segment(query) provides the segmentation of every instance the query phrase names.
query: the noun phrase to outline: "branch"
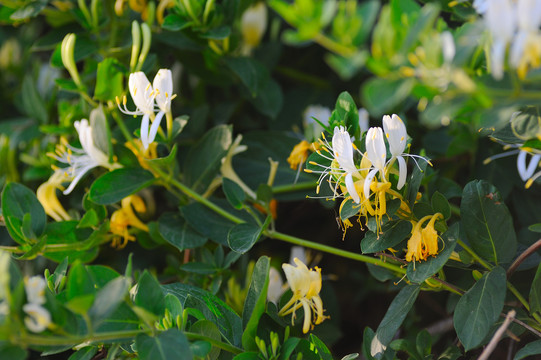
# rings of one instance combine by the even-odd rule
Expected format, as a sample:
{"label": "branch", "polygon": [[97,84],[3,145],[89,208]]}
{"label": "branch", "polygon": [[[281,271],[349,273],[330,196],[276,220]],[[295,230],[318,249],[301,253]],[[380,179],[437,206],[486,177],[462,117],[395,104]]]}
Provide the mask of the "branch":
{"label": "branch", "polygon": [[512,276],[514,272],[523,261],[529,256],[535,252],[540,248],[541,248],[541,239],[539,239],[539,240],[526,249],[522,254],[517,257],[517,258],[512,264],[507,271],[507,277],[508,279]]}
{"label": "branch", "polygon": [[487,360],[492,352],[493,352],[498,343],[508,327],[514,318],[516,314],[515,310],[511,310],[507,315],[505,320],[501,326],[500,326],[491,340],[482,353],[478,360]]}

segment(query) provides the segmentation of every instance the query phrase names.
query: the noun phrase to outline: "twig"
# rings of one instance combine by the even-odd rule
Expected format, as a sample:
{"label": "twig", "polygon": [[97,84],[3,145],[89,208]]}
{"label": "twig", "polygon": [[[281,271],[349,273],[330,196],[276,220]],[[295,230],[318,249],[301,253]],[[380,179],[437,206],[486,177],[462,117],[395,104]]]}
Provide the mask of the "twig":
{"label": "twig", "polygon": [[541,332],[540,332],[529,325],[518,319],[514,318],[513,317],[512,321],[518,324],[531,332],[541,338]]}
{"label": "twig", "polygon": [[541,239],[539,239],[539,240],[526,249],[522,254],[517,257],[517,258],[508,269],[507,272],[507,278],[509,279],[521,263],[529,256],[540,248],[541,248]]}
{"label": "twig", "polygon": [[493,352],[495,348],[516,314],[515,310],[511,310],[507,315],[505,320],[501,326],[498,329],[493,337],[483,351],[481,355],[477,360],[487,360],[492,352]]}

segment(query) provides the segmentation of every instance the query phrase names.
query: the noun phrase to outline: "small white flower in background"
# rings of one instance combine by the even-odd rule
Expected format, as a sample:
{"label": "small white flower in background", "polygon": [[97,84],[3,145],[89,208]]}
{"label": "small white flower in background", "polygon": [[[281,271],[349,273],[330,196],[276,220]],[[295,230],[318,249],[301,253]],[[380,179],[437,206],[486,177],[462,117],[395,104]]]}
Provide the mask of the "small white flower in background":
{"label": "small white flower in background", "polygon": [[485,13],[485,21],[488,29],[492,36],[491,61],[491,72],[494,78],[499,80],[503,78],[503,70],[505,59],[506,46],[512,39],[515,33],[516,23],[514,12],[515,10],[511,1],[512,0],[491,0],[489,3]]}
{"label": "small white flower in background", "polygon": [[34,303],[28,303],[23,306],[23,310],[28,316],[24,320],[26,327],[31,331],[35,333],[44,332],[51,323],[51,316],[47,309],[38,304]]}
{"label": "small white flower in background", "polygon": [[63,193],[66,195],[70,193],[85,174],[90,170],[96,167],[101,166],[111,170],[120,167],[115,163],[113,164],[109,163],[108,156],[95,146],[92,133],[92,129],[86,118],[79,121],[75,121],[74,125],[78,133],[82,149],[75,148],[66,143],[58,146],[55,154],[48,154],[52,157],[61,162],[70,166],[62,169],[71,181],[70,185]]}
{"label": "small white flower in background", "polygon": [[305,138],[309,141],[313,141],[319,138],[324,129],[315,119],[316,119],[324,125],[326,126],[329,124],[329,120],[331,116],[331,111],[329,108],[319,105],[310,105],[304,110],[303,117],[305,129]]}
{"label": "small white flower in background", "polygon": [[250,55],[253,49],[259,45],[267,27],[267,8],[264,2],[260,2],[248,8],[243,14],[241,20],[241,29],[243,41],[242,51],[243,55]]}
{"label": "small white flower in background", "polygon": [[386,151],[386,147],[383,136],[383,130],[379,127],[373,127],[368,130],[366,138],[366,154],[372,165],[372,168],[365,179],[363,190],[364,192],[365,199],[368,199],[370,194],[370,185],[372,181],[377,174],[379,172],[383,178],[385,177]]}
{"label": "small white flower in background", "polygon": [[289,263],[294,266],[294,259],[297,258],[301,261],[306,264],[308,263],[308,260],[305,247],[300,246],[293,246],[291,249],[290,254],[290,258]]}
{"label": "small white flower in background", "polygon": [[369,114],[367,110],[363,108],[359,108],[358,111],[359,119],[359,123],[360,133],[362,134],[368,130],[369,128]]}
{"label": "small white flower in background", "polygon": [[516,4],[516,10],[518,30],[511,45],[509,59],[510,65],[517,70],[520,78],[525,78],[529,66],[538,67],[541,63],[541,33],[538,31],[541,24],[541,1],[537,0],[518,0]]}
{"label": "small white flower in background", "polygon": [[268,301],[272,302],[277,305],[280,298],[284,292],[284,284],[280,274],[274,267],[271,267],[269,271],[269,282],[267,296]]}
{"label": "small white flower in background", "polygon": [[456,49],[454,39],[452,34],[448,31],[445,31],[440,34],[443,58],[445,64],[450,64],[452,61],[456,53]]}
{"label": "small white flower in background", "polygon": [[28,303],[41,305],[45,303],[45,291],[47,284],[44,278],[40,276],[33,276],[33,277],[25,279],[25,287],[26,295]]}

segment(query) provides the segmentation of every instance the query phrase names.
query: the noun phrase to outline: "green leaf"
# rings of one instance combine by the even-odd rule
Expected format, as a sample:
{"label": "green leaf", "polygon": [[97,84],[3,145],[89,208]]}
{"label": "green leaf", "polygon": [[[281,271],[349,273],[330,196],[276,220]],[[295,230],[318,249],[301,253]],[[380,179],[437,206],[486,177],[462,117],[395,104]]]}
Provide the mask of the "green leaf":
{"label": "green leaf", "polygon": [[98,215],[94,209],[91,209],[85,213],[77,225],[77,228],[89,228],[96,227],[99,223]]}
{"label": "green leaf", "polygon": [[407,182],[406,187],[405,197],[408,202],[410,209],[413,209],[415,205],[416,197],[425,174],[425,172],[427,165],[427,161],[419,161],[417,165],[414,169],[410,178]]}
{"label": "green leaf", "polygon": [[223,191],[226,197],[229,202],[234,208],[239,210],[242,209],[246,196],[242,188],[235,182],[227,178],[223,178]]}
{"label": "green leaf", "polygon": [[360,138],[359,133],[359,119],[357,106],[354,100],[348,92],[344,90],[338,97],[335,106],[335,110],[338,114],[342,122],[346,127],[349,133],[357,138]]}
{"label": "green leaf", "polygon": [[382,227],[379,236],[373,232],[367,232],[364,238],[361,242],[361,249],[363,253],[372,253],[385,250],[398,244],[411,235],[412,225],[409,221],[402,220],[394,221],[395,220],[385,223]]}
{"label": "green leaf", "polygon": [[495,267],[492,271],[487,273],[479,280],[460,298],[456,306],[453,319],[456,332],[466,351],[477,347],[485,338],[498,318],[503,308],[506,291],[506,274],[504,269],[500,267]]}
{"label": "green leaf", "polygon": [[221,166],[221,159],[226,155],[228,150],[232,143],[232,133],[231,126],[225,125],[220,125],[212,129],[205,134],[202,139],[197,142],[188,153],[184,166],[185,184],[197,191],[204,192],[212,181],[219,171]]}
{"label": "green leaf", "polygon": [[66,288],[66,298],[68,301],[65,305],[71,310],[79,314],[86,314],[93,302],[95,297],[96,291],[94,282],[86,266],[78,262],[74,264],[69,273]]}
{"label": "green leaf", "polygon": [[388,310],[378,327],[370,345],[371,351],[371,355],[379,358],[383,355],[383,351],[389,344],[398,330],[415,301],[420,290],[420,286],[416,285],[409,285],[401,289],[390,305]]}
{"label": "green leaf", "polygon": [[88,315],[94,328],[98,326],[100,322],[104,320],[116,310],[126,295],[129,289],[130,281],[123,277],[118,277],[108,282],[102,289],[97,292],[96,297],[92,306],[88,311]]}
{"label": "green leaf", "polygon": [[175,283],[162,286],[166,293],[177,296],[185,308],[192,307],[202,312],[206,319],[216,324],[224,338],[234,345],[238,347],[241,343],[242,329],[242,322],[240,317],[223,301],[214,295],[200,288],[186,284],[180,283]]}
{"label": "green leaf", "polygon": [[252,248],[252,247],[258,240],[261,236],[262,232],[261,228],[252,224],[246,223],[242,223],[234,226],[229,230],[227,240],[229,245],[232,250],[242,254],[245,253]]}
{"label": "green leaf", "polygon": [[419,15],[416,19],[415,23],[410,27],[405,39],[404,40],[401,47],[401,53],[407,53],[411,51],[413,46],[419,42],[419,38],[424,35],[433,27],[435,22],[438,18],[440,7],[436,4],[426,4],[421,10]]}
{"label": "green leaf", "polygon": [[216,273],[219,269],[214,264],[210,264],[202,262],[188,262],[180,267],[181,270],[193,273],[201,274],[203,275]]}
{"label": "green leaf", "polygon": [[270,258],[266,256],[262,256],[258,260],[255,266],[252,274],[251,281],[244,305],[242,317],[243,321],[244,332],[242,336],[242,344],[244,349],[250,351],[257,351],[258,348],[256,344],[255,339],[257,332],[257,328],[261,317],[265,312],[269,280]]}
{"label": "green leaf", "polygon": [[320,356],[321,360],[333,360],[332,354],[325,344],[315,335],[314,334],[310,334],[309,341],[316,347],[318,355]]}
{"label": "green leaf", "polygon": [[115,203],[132,194],[152,184],[155,180],[154,176],[148,171],[138,168],[121,168],[106,173],[98,178],[90,187],[89,198],[92,202],[101,205],[107,205]]}
{"label": "green leaf", "polygon": [[109,101],[114,101],[116,96],[121,96],[124,90],[123,81],[125,69],[115,58],[106,58],[98,64],[97,70],[96,84],[94,94],[95,99],[106,102]]}
{"label": "green leaf", "polygon": [[[200,320],[194,323],[190,329],[190,333],[191,332],[203,335],[214,340],[221,341],[221,335],[219,330],[217,326],[212,322],[208,320]],[[214,346],[214,347],[209,346],[210,350],[205,356],[205,360],[215,360],[219,355],[221,351],[220,349]]]}
{"label": "green leaf", "polygon": [[152,313],[159,316],[163,315],[165,308],[165,296],[158,281],[149,273],[145,269],[138,282],[137,294],[136,294],[134,302],[135,304]]}
{"label": "green leaf", "polygon": [[393,109],[408,97],[415,83],[413,79],[409,78],[392,80],[383,78],[376,78],[366,81],[362,89],[362,94],[363,102],[372,116],[380,116],[386,113],[390,113]]}
{"label": "green leaf", "polygon": [[86,346],[78,350],[69,357],[68,360],[90,360],[94,359],[94,356],[97,352],[97,346]]}
{"label": "green leaf", "polygon": [[259,112],[273,119],[275,119],[282,109],[283,103],[283,94],[281,89],[278,83],[269,77],[269,78],[262,82],[259,88],[255,97],[250,98],[250,101]]}
{"label": "green leaf", "polygon": [[421,283],[431,276],[438,272],[447,262],[455,248],[458,239],[459,229],[459,224],[455,223],[441,236],[444,246],[442,251],[434,257],[429,258],[428,260],[415,263],[411,262],[408,264],[407,271],[407,276],[410,281],[417,283]]}
{"label": "green leaf", "polygon": [[447,199],[444,195],[437,191],[435,191],[431,199],[431,205],[434,212],[438,212],[442,214],[444,216],[444,220],[448,220],[450,218],[451,214],[451,209],[449,203]]}
{"label": "green leaf", "polygon": [[536,274],[531,286],[529,297],[530,309],[530,313],[532,314],[535,312],[541,312],[541,263],[538,267]]}
{"label": "green leaf", "polygon": [[28,354],[26,350],[19,347],[15,345],[5,342],[1,342],[0,345],[0,359],[19,360],[23,360],[27,359]]}
{"label": "green leaf", "polygon": [[467,184],[463,192],[463,196],[461,204],[461,227],[464,231],[468,239],[471,246],[476,253],[485,259],[497,263],[506,263],[511,261],[515,255],[517,246],[517,242],[512,219],[508,209],[501,198],[496,188],[487,182],[476,180]]}
{"label": "green leaf", "polygon": [[176,329],[170,329],[161,333],[154,337],[144,334],[137,335],[135,342],[140,360],[191,360],[193,356],[188,340],[182,332]]}
{"label": "green leaf", "polygon": [[233,57],[225,59],[225,63],[229,68],[240,80],[254,98],[258,95],[258,91],[261,87],[261,84],[267,80],[269,76],[268,71],[263,64],[254,59],[246,57]]}
{"label": "green leaf", "polygon": [[228,234],[230,230],[235,224],[199,203],[194,203],[182,207],[181,210],[183,216],[190,226],[203,235],[220,244],[228,246]]}
{"label": "green leaf", "polygon": [[190,21],[176,14],[171,14],[170,12],[164,19],[164,21],[162,25],[162,28],[170,31],[178,31],[191,26],[193,23]]}
{"label": "green leaf", "polygon": [[215,28],[211,29],[205,33],[201,34],[200,37],[205,39],[222,40],[230,36],[231,32],[231,28],[228,26],[222,26]]}
{"label": "green leaf", "polygon": [[34,193],[24,185],[16,183],[8,183],[4,188],[1,199],[2,213],[8,232],[15,241],[20,244],[24,244],[28,242],[23,233],[23,220],[26,214],[30,214],[31,226],[31,230],[37,237],[41,236],[45,228],[46,222],[46,214],[41,204]]}
{"label": "green leaf", "polygon": [[232,359],[235,360],[260,360],[259,352],[244,352],[242,353],[237,355]]}
{"label": "green leaf", "polygon": [[46,124],[48,121],[48,115],[44,101],[41,97],[39,93],[32,77],[29,73],[24,78],[22,86],[22,99],[24,110],[28,116],[37,120],[42,124]]}
{"label": "green leaf", "polygon": [[45,231],[48,245],[71,245],[75,247],[62,251],[50,251],[45,253],[44,256],[56,262],[61,262],[67,257],[69,263],[73,263],[77,259],[83,262],[87,262],[93,259],[98,254],[98,244],[103,240],[103,236],[107,233],[109,228],[107,223],[102,224],[98,229],[92,232],[92,229],[86,228],[78,228],[79,223],[76,221],[64,221],[60,222],[55,222],[47,224]]}
{"label": "green leaf", "polygon": [[179,214],[173,213],[164,213],[158,221],[160,234],[166,241],[180,250],[196,248],[205,244],[208,239],[204,236],[203,236],[190,227],[186,221]]}
{"label": "green leaf", "polygon": [[529,356],[537,355],[541,355],[541,340],[536,340],[526,345],[516,353],[514,358],[512,359],[515,360],[520,360],[525,358]]}

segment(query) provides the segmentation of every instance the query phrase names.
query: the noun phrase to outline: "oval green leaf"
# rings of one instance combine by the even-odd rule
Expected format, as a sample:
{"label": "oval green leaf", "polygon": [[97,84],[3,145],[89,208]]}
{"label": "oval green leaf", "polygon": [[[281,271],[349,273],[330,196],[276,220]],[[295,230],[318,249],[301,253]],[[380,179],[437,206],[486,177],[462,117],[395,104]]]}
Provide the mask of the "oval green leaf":
{"label": "oval green leaf", "polygon": [[172,328],[154,337],[144,334],[140,334],[137,336],[135,341],[140,360],[183,360],[192,359],[193,355],[187,339],[183,333],[176,329]]}
{"label": "oval green leaf", "polygon": [[141,168],[120,168],[107,173],[98,178],[91,186],[89,194],[89,199],[93,202],[100,205],[107,205],[115,203],[132,194],[152,184],[155,180],[153,174]]}
{"label": "oval green leaf", "polygon": [[231,249],[239,253],[245,253],[252,248],[252,247],[257,241],[261,235],[261,229],[254,225],[247,223],[236,224],[229,232],[228,235],[228,243]]}

